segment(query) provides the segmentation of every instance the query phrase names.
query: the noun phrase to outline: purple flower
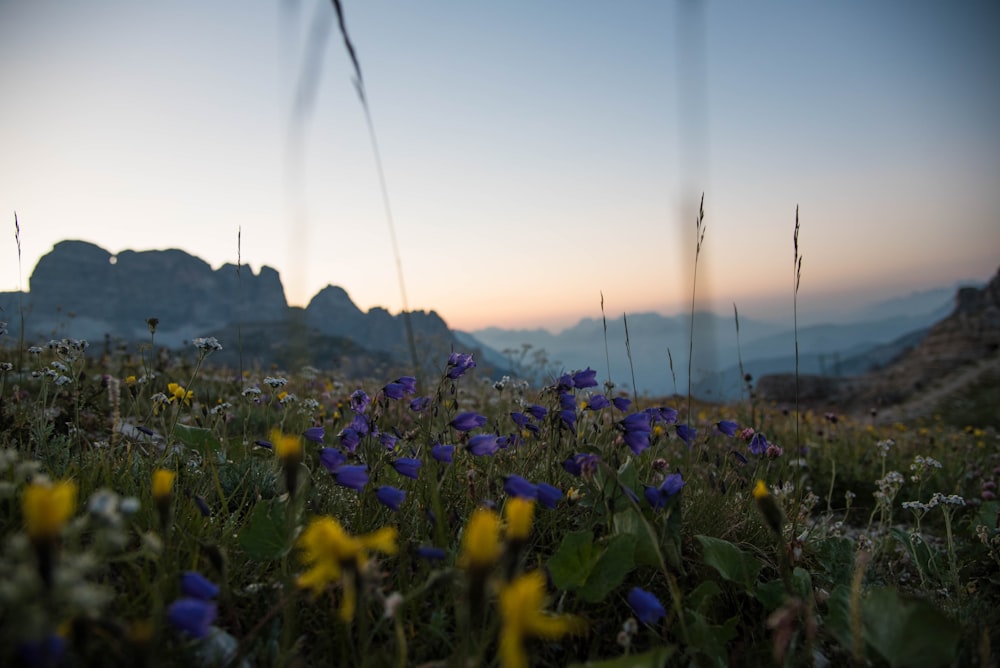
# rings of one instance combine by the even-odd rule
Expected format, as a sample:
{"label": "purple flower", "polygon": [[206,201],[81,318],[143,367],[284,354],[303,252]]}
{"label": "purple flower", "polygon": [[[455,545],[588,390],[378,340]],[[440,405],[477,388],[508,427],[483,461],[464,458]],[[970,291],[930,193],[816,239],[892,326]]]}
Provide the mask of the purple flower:
{"label": "purple flower", "polygon": [[560,420],[570,429],[575,429],[577,417],[575,409],[564,409],[559,412]]}
{"label": "purple flower", "polygon": [[423,397],[417,397],[411,400],[409,406],[410,410],[414,412],[421,412],[426,409],[429,405],[431,400],[430,397],[425,396]]}
{"label": "purple flower", "polygon": [[443,463],[452,463],[455,446],[453,445],[449,445],[435,444],[431,449],[432,457],[436,460]]}
{"label": "purple flower", "polygon": [[185,596],[204,600],[209,600],[218,596],[219,592],[219,587],[210,581],[201,574],[195,571],[185,571],[181,577],[181,591]]}
{"label": "purple flower", "polygon": [[335,473],[342,465],[346,463],[346,456],[338,450],[334,448],[324,448],[320,450],[320,460],[322,465],[331,473]]}
{"label": "purple flower", "polygon": [[452,353],[449,357],[446,370],[446,376],[451,379],[456,379],[460,377],[468,370],[477,367],[472,354]]}
{"label": "purple flower", "polygon": [[138,424],[137,428],[139,431],[148,436],[152,436],[156,433],[153,430],[147,427]]}
{"label": "purple flower", "polygon": [[422,558],[431,561],[444,560],[448,553],[442,548],[431,546],[421,546],[417,548],[417,554]]}
{"label": "purple flower", "polygon": [[383,393],[388,399],[399,400],[403,398],[405,394],[405,389],[402,384],[395,382],[390,382],[383,387]]}
{"label": "purple flower", "polygon": [[737,451],[732,451],[732,453],[740,463],[744,465],[748,464],[748,459],[741,453]]}
{"label": "purple flower", "polygon": [[544,407],[538,404],[529,406],[524,410],[538,421],[542,420],[547,416],[548,410]]}
{"label": "purple flower", "polygon": [[360,442],[360,435],[353,427],[346,427],[338,435],[341,445],[349,452],[353,453],[356,449]]}
{"label": "purple flower", "polygon": [[259,439],[254,441],[254,444],[258,446],[269,450],[273,450],[273,445],[270,441]]}
{"label": "purple flower", "polygon": [[596,394],[590,398],[585,408],[588,410],[601,410],[611,405],[611,402],[602,394]]}
{"label": "purple flower", "polygon": [[676,426],[676,434],[685,442],[688,447],[691,447],[696,436],[696,429],[688,426],[687,424],[681,424]]}
{"label": "purple flower", "polygon": [[549,509],[554,508],[563,495],[562,491],[552,485],[545,483],[537,483],[537,498],[539,503],[543,506]]}
{"label": "purple flower", "polygon": [[567,392],[561,392],[559,395],[559,400],[561,409],[566,410],[576,410],[576,400],[575,396]]}
{"label": "purple flower", "polygon": [[564,461],[562,465],[564,469],[572,475],[579,477],[582,475],[590,475],[594,473],[600,460],[599,456],[595,454],[580,453]]}
{"label": "purple flower", "polygon": [[616,409],[622,412],[626,412],[630,408],[632,401],[625,397],[618,396],[612,399],[612,403]]}
{"label": "purple flower", "polygon": [[379,436],[381,444],[385,447],[387,451],[393,451],[395,448],[398,440],[396,436],[393,435],[386,432],[382,432]]}
{"label": "purple flower", "polygon": [[667,476],[659,487],[646,487],[644,494],[647,500],[654,509],[659,509],[666,505],[667,502],[676,495],[685,484],[680,473],[675,473]]}
{"label": "purple flower", "polygon": [[366,436],[369,432],[369,425],[365,416],[359,413],[354,416],[348,428],[354,429],[360,436]]}
{"label": "purple flower", "polygon": [[358,413],[364,413],[370,404],[370,399],[366,393],[362,390],[358,389],[350,396],[350,405],[353,410]]}
{"label": "purple flower", "polygon": [[735,421],[723,420],[716,424],[718,431],[729,437],[734,437],[739,426]]}
{"label": "purple flower", "polygon": [[467,432],[485,425],[487,420],[485,416],[472,412],[465,412],[457,414],[449,423],[454,429],[463,432]]}
{"label": "purple flower", "polygon": [[497,436],[492,434],[481,434],[472,437],[467,446],[470,453],[477,456],[491,455],[495,454],[499,447]]}
{"label": "purple flower", "polygon": [[749,443],[749,451],[755,455],[761,455],[765,453],[769,445],[764,433],[759,432],[754,433]]}
{"label": "purple flower", "polygon": [[215,603],[195,598],[184,597],[176,600],[169,606],[167,613],[168,620],[175,628],[196,638],[202,638],[208,635],[211,626],[217,616],[217,607]]}
{"label": "purple flower", "polygon": [[313,427],[306,429],[303,435],[306,440],[318,444],[322,444],[325,435],[325,431],[324,427],[321,426],[317,427]]}
{"label": "purple flower", "polygon": [[672,424],[676,423],[678,414],[676,410],[668,407],[653,407],[644,410],[649,413],[652,421],[655,422],[663,422],[667,424]]}
{"label": "purple flower", "polygon": [[384,505],[394,511],[398,511],[406,496],[406,492],[391,486],[381,486],[376,491],[376,498]]}
{"label": "purple flower", "polygon": [[368,481],[367,465],[341,465],[334,473],[336,483],[342,486],[361,492]]}
{"label": "purple flower", "polygon": [[409,395],[416,393],[416,385],[417,381],[415,377],[409,376],[404,376],[397,379],[395,382],[403,386],[404,392]]}
{"label": "purple flower", "polygon": [[534,500],[537,499],[537,487],[522,477],[517,475],[509,475],[505,477],[504,485],[504,489],[508,496],[517,497]]}
{"label": "purple flower", "polygon": [[204,517],[208,517],[211,515],[211,511],[205,499],[200,496],[196,495],[192,495],[192,498],[200,513]]}
{"label": "purple flower", "polygon": [[565,373],[558,378],[556,385],[556,390],[560,392],[564,392],[574,388],[574,382],[572,377],[569,373]]}
{"label": "purple flower", "polygon": [[529,417],[525,414],[521,412],[511,412],[510,416],[513,421],[518,427],[524,429],[529,423]]}
{"label": "purple flower", "polygon": [[629,604],[639,621],[645,624],[650,625],[654,624],[664,617],[666,613],[662,604],[655,595],[640,588],[634,587],[628,592],[627,599]]}
{"label": "purple flower", "polygon": [[397,458],[392,464],[393,468],[401,475],[413,479],[418,479],[418,474],[422,463],[419,459],[409,458]]}
{"label": "purple flower", "polygon": [[638,455],[650,446],[651,421],[649,413],[645,412],[640,412],[629,415],[622,419],[619,423],[624,431],[624,441],[634,454]]}
{"label": "purple flower", "polygon": [[575,372],[572,377],[574,386],[579,389],[583,389],[591,387],[596,387],[598,384],[596,380],[596,371],[592,369],[588,366],[585,370]]}

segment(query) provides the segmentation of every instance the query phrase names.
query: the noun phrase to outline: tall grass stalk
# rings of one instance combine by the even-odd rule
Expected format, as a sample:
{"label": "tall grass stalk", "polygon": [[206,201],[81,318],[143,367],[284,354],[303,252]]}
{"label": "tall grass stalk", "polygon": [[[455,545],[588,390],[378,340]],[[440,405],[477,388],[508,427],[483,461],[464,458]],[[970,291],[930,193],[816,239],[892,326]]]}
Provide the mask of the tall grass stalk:
{"label": "tall grass stalk", "polygon": [[627,314],[623,313],[623,320],[625,332],[625,342],[628,361],[631,375],[633,392],[633,396],[636,406],[636,410],[639,410],[639,397],[634,374],[634,367],[632,359],[628,326],[627,321]]}
{"label": "tall grass stalk", "polygon": [[242,344],[242,318],[245,304],[241,269],[242,265],[241,254],[241,227],[239,225],[237,239],[237,264],[236,269],[239,295],[238,296],[239,304],[236,329],[237,333],[237,340],[239,367],[239,386],[242,392],[244,380],[244,368]]}
{"label": "tall grass stalk", "polygon": [[696,249],[693,273],[690,327],[689,334],[688,382],[687,395],[687,423],[691,424],[692,384],[693,356],[694,327],[697,274],[698,262],[705,232],[704,221],[704,193],[702,193],[696,224]]}
{"label": "tall grass stalk", "polygon": [[22,254],[20,228],[18,218],[15,210],[14,214],[15,222],[15,236],[18,259],[18,275],[19,289],[18,300],[19,322],[18,359],[18,365],[17,369],[20,377],[23,373],[23,360],[25,337],[25,327],[23,297],[24,293],[22,261]]}

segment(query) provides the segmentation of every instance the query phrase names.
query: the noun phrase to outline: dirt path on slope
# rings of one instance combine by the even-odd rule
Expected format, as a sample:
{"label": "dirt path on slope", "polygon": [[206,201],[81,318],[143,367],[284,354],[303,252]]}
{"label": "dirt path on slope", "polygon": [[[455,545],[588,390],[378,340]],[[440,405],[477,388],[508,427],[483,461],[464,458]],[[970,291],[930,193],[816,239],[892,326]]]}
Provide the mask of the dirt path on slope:
{"label": "dirt path on slope", "polygon": [[965,367],[944,377],[931,387],[902,403],[880,410],[876,420],[878,424],[890,424],[901,421],[905,422],[920,417],[930,417],[937,406],[949,397],[975,382],[988,373],[1000,373],[1000,355],[995,355],[976,364]]}

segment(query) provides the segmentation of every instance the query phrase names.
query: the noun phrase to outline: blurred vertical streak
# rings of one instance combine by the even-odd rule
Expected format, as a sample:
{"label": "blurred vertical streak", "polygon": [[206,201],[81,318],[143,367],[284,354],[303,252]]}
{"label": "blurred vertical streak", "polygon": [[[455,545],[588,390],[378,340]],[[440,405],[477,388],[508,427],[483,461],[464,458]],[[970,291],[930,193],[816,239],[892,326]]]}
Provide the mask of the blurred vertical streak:
{"label": "blurred vertical streak", "polygon": [[[709,126],[707,44],[707,20],[706,3],[702,0],[677,0],[675,28],[678,141],[678,165],[680,175],[679,218],[681,246],[681,265],[684,269],[684,285],[690,286],[695,273],[695,249],[698,242],[696,226],[701,196],[705,192],[706,214],[702,228],[711,227],[714,197],[709,188]],[[700,373],[715,371],[716,364],[714,327],[708,322],[696,321],[694,332],[694,348],[692,364],[692,376],[697,379]],[[704,251],[698,259],[695,311],[707,308],[711,300],[711,273]],[[713,242],[712,235],[706,235],[706,242],[711,246]]]}

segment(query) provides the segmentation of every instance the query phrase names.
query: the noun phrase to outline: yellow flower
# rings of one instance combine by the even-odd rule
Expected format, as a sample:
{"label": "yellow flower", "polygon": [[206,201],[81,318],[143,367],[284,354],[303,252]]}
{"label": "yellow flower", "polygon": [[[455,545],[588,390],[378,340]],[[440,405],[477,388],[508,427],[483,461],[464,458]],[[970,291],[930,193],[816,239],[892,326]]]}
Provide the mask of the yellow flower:
{"label": "yellow flower", "polygon": [[302,457],[302,446],[300,437],[292,434],[283,434],[278,428],[271,431],[271,441],[273,445],[276,456],[283,461],[288,460],[300,461]]}
{"label": "yellow flower", "polygon": [[168,383],[168,392],[167,392],[170,402],[183,402],[189,406],[194,395],[193,391],[186,390],[184,387],[177,383]]}
{"label": "yellow flower", "polygon": [[477,508],[472,514],[465,528],[462,538],[462,548],[459,563],[463,568],[475,570],[485,570],[491,568],[501,554],[500,533],[500,517],[493,511],[486,508]]}
{"label": "yellow flower", "polygon": [[137,381],[137,379],[135,375],[130,375],[125,378],[125,382],[128,387],[132,387],[136,385]]}
{"label": "yellow flower", "polygon": [[173,486],[176,475],[175,471],[159,468],[152,473],[152,496],[155,502],[159,503],[168,502],[172,496],[173,492]]}
{"label": "yellow flower", "polygon": [[340,612],[341,619],[347,623],[353,619],[356,602],[356,590],[354,578],[363,568],[371,551],[393,556],[397,551],[397,530],[393,527],[385,527],[369,534],[352,537],[335,518],[329,517],[319,517],[312,520],[298,540],[298,546],[302,552],[300,559],[308,568],[296,581],[298,587],[312,590],[316,596],[330,584],[338,582],[343,586],[344,594]]}
{"label": "yellow flower", "polygon": [[762,479],[761,481],[759,478],[753,491],[753,495],[755,499],[760,499],[769,495],[769,492],[766,484]]}
{"label": "yellow flower", "polygon": [[767,525],[776,536],[780,539],[782,536],[782,527],[784,522],[783,511],[769,491],[766,484],[763,480],[758,480],[752,494],[763,517]]}
{"label": "yellow flower", "polygon": [[30,538],[35,544],[52,542],[57,538],[62,528],[75,511],[77,494],[77,485],[71,481],[61,481],[54,485],[38,483],[29,484],[24,491],[22,497],[22,507],[26,528]]}
{"label": "yellow flower", "polygon": [[516,542],[522,542],[527,540],[531,530],[533,518],[534,501],[519,497],[509,498],[506,504],[504,510],[507,523],[506,536],[509,541]]}
{"label": "yellow flower", "polygon": [[502,620],[499,644],[499,655],[503,668],[526,668],[529,664],[524,642],[529,636],[550,640],[557,640],[568,634],[582,633],[586,628],[586,623],[581,618],[570,615],[551,615],[542,610],[545,596],[545,578],[541,571],[537,570],[519,576],[500,591],[499,603]]}

